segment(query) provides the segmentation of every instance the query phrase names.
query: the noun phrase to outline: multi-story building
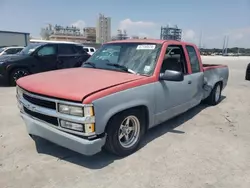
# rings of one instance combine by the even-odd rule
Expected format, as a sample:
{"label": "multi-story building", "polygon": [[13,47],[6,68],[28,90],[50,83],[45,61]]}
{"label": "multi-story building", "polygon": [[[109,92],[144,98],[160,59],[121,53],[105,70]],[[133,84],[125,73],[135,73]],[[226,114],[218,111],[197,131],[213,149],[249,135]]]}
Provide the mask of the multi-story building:
{"label": "multi-story building", "polygon": [[160,39],[167,40],[176,40],[180,41],[182,36],[182,29],[179,29],[177,26],[177,25],[173,27],[169,27],[169,25],[168,25],[165,27],[162,26],[161,28]]}
{"label": "multi-story building", "polygon": [[99,14],[98,21],[97,19],[96,32],[96,41],[97,43],[101,43],[101,44],[106,42],[111,41],[111,19],[110,17],[106,17],[102,14]]}
{"label": "multi-story building", "polygon": [[96,28],[94,27],[85,27],[83,30],[83,35],[86,39],[88,42],[95,43],[96,41]]}
{"label": "multi-story building", "polygon": [[42,39],[48,40],[65,41],[77,42],[82,43],[87,42],[87,40],[84,36],[79,28],[73,26],[71,27],[65,27],[58,25],[52,26],[54,25],[49,24],[48,27],[44,28],[41,29],[41,33]]}

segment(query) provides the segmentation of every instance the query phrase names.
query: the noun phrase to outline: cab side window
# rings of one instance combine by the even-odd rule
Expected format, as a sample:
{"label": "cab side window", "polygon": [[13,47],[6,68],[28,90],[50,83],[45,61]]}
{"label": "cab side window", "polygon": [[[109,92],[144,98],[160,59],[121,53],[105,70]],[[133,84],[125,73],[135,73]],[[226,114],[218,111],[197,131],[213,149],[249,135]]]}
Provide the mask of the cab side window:
{"label": "cab side window", "polygon": [[58,54],[63,55],[70,55],[78,53],[75,51],[77,50],[75,50],[73,45],[67,44],[58,44]]}
{"label": "cab side window", "polygon": [[4,52],[7,54],[16,54],[17,53],[15,48],[11,48],[9,49],[8,49]]}
{"label": "cab side window", "polygon": [[40,49],[37,54],[40,56],[57,55],[56,54],[56,50],[55,46],[54,46],[50,45],[52,46],[45,46]]}
{"label": "cab side window", "polygon": [[192,73],[195,73],[200,72],[200,65],[199,61],[195,48],[192,46],[186,46],[186,47],[188,54],[191,65]]}
{"label": "cab side window", "polygon": [[79,45],[76,45],[74,46],[76,51],[77,51],[78,54],[88,55],[88,54],[83,47]]}
{"label": "cab side window", "polygon": [[161,71],[159,72],[163,73],[167,70],[172,70],[180,72],[183,72],[183,74],[187,74],[186,60],[185,58],[183,49],[181,45],[169,45],[166,51],[164,59],[162,64]]}

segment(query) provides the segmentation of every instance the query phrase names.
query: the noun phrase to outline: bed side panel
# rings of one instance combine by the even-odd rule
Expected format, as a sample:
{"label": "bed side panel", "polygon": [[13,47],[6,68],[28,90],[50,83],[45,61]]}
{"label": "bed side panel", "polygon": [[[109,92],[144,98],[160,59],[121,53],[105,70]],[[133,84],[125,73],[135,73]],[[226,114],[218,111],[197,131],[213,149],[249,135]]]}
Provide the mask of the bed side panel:
{"label": "bed side panel", "polygon": [[211,68],[207,67],[208,68],[204,70],[204,85],[205,83],[204,87],[205,91],[204,94],[204,98],[208,97],[215,84],[220,81],[222,81],[223,85],[223,90],[226,87],[228,79],[229,74],[228,67],[226,66],[220,66],[222,67],[213,68],[215,67]]}

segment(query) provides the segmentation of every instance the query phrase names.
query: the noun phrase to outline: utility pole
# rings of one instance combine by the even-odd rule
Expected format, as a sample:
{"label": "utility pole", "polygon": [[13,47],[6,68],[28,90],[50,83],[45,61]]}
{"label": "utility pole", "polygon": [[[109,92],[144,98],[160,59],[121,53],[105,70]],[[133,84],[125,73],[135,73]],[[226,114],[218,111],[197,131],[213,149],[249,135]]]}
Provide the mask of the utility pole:
{"label": "utility pole", "polygon": [[225,53],[227,55],[228,46],[229,36],[226,36],[226,40]]}
{"label": "utility pole", "polygon": [[224,55],[225,51],[226,40],[226,36],[224,36],[223,45],[222,51],[222,55]]}
{"label": "utility pole", "polygon": [[200,32],[199,45],[199,49],[201,49],[202,45],[202,31]]}

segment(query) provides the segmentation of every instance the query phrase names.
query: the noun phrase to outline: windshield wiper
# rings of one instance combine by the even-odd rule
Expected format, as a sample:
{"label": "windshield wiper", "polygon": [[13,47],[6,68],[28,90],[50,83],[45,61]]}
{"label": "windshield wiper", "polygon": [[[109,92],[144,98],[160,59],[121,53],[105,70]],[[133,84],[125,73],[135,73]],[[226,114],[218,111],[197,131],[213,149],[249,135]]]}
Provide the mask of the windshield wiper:
{"label": "windshield wiper", "polygon": [[135,74],[137,73],[132,70],[127,68],[126,66],[120,65],[116,63],[106,63],[107,65],[115,67],[120,69],[126,72]]}
{"label": "windshield wiper", "polygon": [[86,64],[86,65],[90,65],[91,67],[96,68],[95,63],[90,62],[87,62],[83,63],[83,65]]}

